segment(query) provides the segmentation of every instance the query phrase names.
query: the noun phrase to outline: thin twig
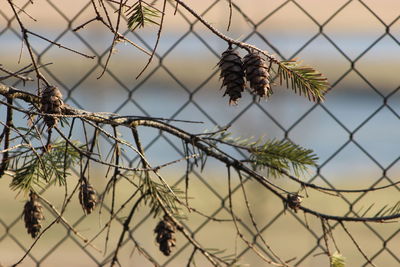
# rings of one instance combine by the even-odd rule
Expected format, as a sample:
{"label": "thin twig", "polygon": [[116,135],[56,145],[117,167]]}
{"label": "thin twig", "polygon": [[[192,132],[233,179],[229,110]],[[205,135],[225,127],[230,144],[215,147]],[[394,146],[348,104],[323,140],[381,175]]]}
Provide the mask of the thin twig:
{"label": "thin twig", "polygon": [[245,190],[243,178],[239,170],[238,173],[237,171],[240,180],[240,184],[245,201],[245,204],[250,218],[255,229],[257,233],[255,236],[255,238],[260,237],[261,240],[265,246],[272,254],[275,257],[283,264],[285,264],[285,263],[274,251],[266,242],[264,238],[262,236],[261,232],[258,227],[256,223],[255,219],[251,210],[246,191]]}
{"label": "thin twig", "polygon": [[365,253],[364,253],[359,245],[347,228],[345,226],[343,222],[341,221],[339,221],[340,224],[344,230],[350,238],[358,250],[367,261],[369,264],[375,267],[376,267],[376,265],[372,263],[372,262]]}
{"label": "thin twig", "polygon": [[[67,177],[67,161],[68,143],[65,144],[64,154],[63,173],[64,179],[66,182]],[[65,183],[65,193],[63,202],[61,210],[61,213],[62,215],[65,210],[69,201],[68,196],[68,187],[67,183]],[[69,130],[68,139],[71,139],[72,134],[74,127],[75,119],[73,119]],[[79,183],[78,183],[75,189],[76,190],[78,186]]]}
{"label": "thin twig", "polygon": [[208,22],[200,15],[190,7],[184,2],[180,0],[173,0],[179,3],[179,4],[196,18],[206,27],[212,32],[223,40],[225,40],[227,43],[234,44],[240,47],[244,48],[248,50],[254,50],[259,52],[263,54],[270,60],[274,62],[279,62],[275,56],[253,45],[248,44],[240,41],[235,40],[223,34]]}
{"label": "thin twig", "polygon": [[[114,167],[114,171],[113,175],[110,180],[109,183],[111,183],[112,189],[112,198],[111,203],[110,218],[113,217],[114,213],[115,203],[116,189],[116,185],[120,171],[118,167]],[[116,140],[114,146],[114,153],[115,165],[119,166],[120,156],[121,154],[119,144]],[[105,251],[107,251],[107,244],[108,244],[111,227],[112,220],[111,220],[108,226],[105,243]],[[116,128],[117,127],[113,127],[113,132],[115,137],[117,138],[118,134]],[[107,184],[105,192],[106,191],[108,186]]]}
{"label": "thin twig", "polygon": [[[231,177],[230,166],[227,166],[227,170],[228,174],[227,173],[228,181],[228,191],[229,209],[229,213],[231,214],[237,234],[238,237],[253,251],[264,261],[269,264],[276,266],[283,266],[288,267],[289,265],[283,261],[280,262],[282,263],[278,263],[272,260],[265,257],[254,245],[255,240],[253,243],[252,243],[248,241],[240,230],[237,221],[236,215],[234,214],[232,200],[232,195]],[[231,264],[233,265],[233,263],[237,261],[237,257]]]}
{"label": "thin twig", "polygon": [[111,262],[110,267],[112,267],[117,263],[118,259],[118,253],[120,248],[121,248],[124,237],[126,232],[127,232],[130,230],[129,225],[134,213],[136,210],[141,201],[147,196],[147,193],[143,193],[135,203],[132,208],[128,216],[125,220],[123,225],[123,229],[122,231],[115,250],[114,255]]}
{"label": "thin twig", "polygon": [[74,32],[75,32],[83,28],[90,23],[94,21],[99,20],[99,17],[96,16],[96,17],[89,20],[80,25],[73,29],[71,30]]}
{"label": "thin twig", "polygon": [[326,222],[325,222],[328,227],[328,233],[331,238],[331,240],[332,240],[336,250],[339,253],[341,253],[339,248],[333,235],[332,227],[331,226],[327,220]]}
{"label": "thin twig", "polygon": [[[57,219],[62,221],[65,226],[70,230],[80,239],[85,243],[88,243],[89,240],[77,231],[62,215],[54,206],[52,203],[42,196],[38,194],[38,196],[43,202],[47,204],[47,205],[58,217]],[[89,245],[96,250],[96,251],[101,252],[101,250],[92,244]]]}
{"label": "thin twig", "polygon": [[29,147],[29,145],[27,144],[18,144],[12,147],[7,148],[9,149],[0,150],[0,153],[3,153],[11,151],[21,147]]}
{"label": "thin twig", "polygon": [[323,233],[323,237],[326,249],[326,253],[329,258],[330,259],[332,255],[330,251],[328,240],[328,235],[325,223],[325,220],[324,219],[320,219]]}
{"label": "thin twig", "polygon": [[162,29],[165,13],[166,1],[168,0],[164,0],[163,2],[163,6],[162,10],[160,23],[159,28],[157,35],[157,37],[156,42],[149,59],[147,63],[141,71],[136,77],[137,80],[141,75],[147,68],[150,64],[153,58],[155,53],[158,46],[161,35]]}
{"label": "thin twig", "polygon": [[[37,22],[37,20],[30,15],[23,9],[18,6],[14,3],[13,4],[19,11],[23,13],[28,17],[35,22]],[[31,4],[34,4],[32,3],[34,2],[30,1]]]}
{"label": "thin twig", "polygon": [[112,220],[114,220],[117,216],[126,206],[136,195],[136,194],[140,192],[140,189],[138,189],[122,204],[121,204],[120,208],[110,217],[101,230],[98,231],[95,236],[94,236],[86,243],[84,247],[88,246],[91,243],[106,229],[107,229],[110,224]]}
{"label": "thin twig", "polygon": [[96,57],[94,56],[90,56],[73,49],[66,47],[57,42],[50,40],[40,35],[28,30],[26,30],[26,32],[37,37],[46,41],[52,44],[64,49],[72,52],[78,54],[87,58],[93,59]]}
{"label": "thin twig", "polygon": [[232,20],[232,0],[228,0],[229,4],[229,16],[227,30],[228,32],[230,29],[230,28]]}
{"label": "thin twig", "polygon": [[3,80],[7,79],[12,76],[17,78],[23,81],[34,81],[33,79],[29,77],[23,76],[17,73],[14,73],[6,69],[0,65],[0,70],[8,74],[9,74],[9,76],[1,77],[0,76],[0,81]]}
{"label": "thin twig", "polygon": [[128,230],[129,237],[130,235],[131,240],[134,244],[136,249],[138,250],[140,254],[146,258],[150,263],[152,263],[154,267],[160,267],[160,266],[154,258],[147,252],[142,247],[133,237],[131,232],[129,231]]}
{"label": "thin twig", "polygon": [[188,262],[186,266],[186,267],[190,267],[192,261],[194,261],[194,257],[197,250],[196,246],[193,250],[193,251],[190,256],[188,260]]}
{"label": "thin twig", "polygon": [[[13,109],[9,106],[7,106],[6,125],[5,123],[4,129],[2,134],[2,138],[4,136],[3,158],[2,159],[0,163],[0,178],[1,178],[7,169],[9,164],[9,151],[10,139],[11,129],[14,128],[13,121]],[[12,106],[13,104],[13,99],[11,98],[7,98],[7,104]]]}
{"label": "thin twig", "polygon": [[[110,59],[113,52],[113,50],[118,39],[119,38],[117,33],[120,25],[121,14],[122,10],[122,0],[120,0],[119,5],[117,20],[117,24],[115,29],[114,36],[112,43],[109,49],[109,52],[107,57],[106,62],[104,65],[103,70],[99,76],[96,78],[99,79],[102,77],[106,70]],[[105,8],[103,3],[103,7],[105,10]],[[111,26],[111,21],[110,24]]]}
{"label": "thin twig", "polygon": [[174,9],[174,17],[177,13],[179,4],[177,1]]}
{"label": "thin twig", "polygon": [[[114,34],[117,34],[119,39],[121,39],[127,42],[141,51],[150,56],[151,54],[152,53],[148,51],[144,48],[138,45],[124,36],[124,35],[120,33],[113,28],[111,24],[108,24],[107,23],[100,14],[94,1],[95,0],[91,0],[91,2],[97,16],[97,20],[98,20],[105,26]],[[108,14],[107,12],[107,16],[109,20]],[[111,23],[111,21],[109,22]]]}
{"label": "thin twig", "polygon": [[53,220],[48,226],[44,228],[36,238],[29,248],[26,251],[22,257],[16,263],[11,266],[14,267],[15,267],[22,263],[27,256],[28,256],[33,248],[36,244],[47,231],[58,221],[58,218],[57,218]]}
{"label": "thin twig", "polygon": [[[42,75],[38,69],[38,66],[35,59],[34,54],[29,41],[28,39],[27,30],[22,22],[19,17],[18,14],[15,9],[14,5],[11,0],[7,0],[9,4],[12,9],[16,19],[20,27],[22,35],[22,37],[27,47],[28,52],[29,54],[36,73],[37,79],[37,86],[39,91],[39,81],[41,80],[48,86],[50,85],[46,78]],[[38,93],[39,93],[40,96],[40,90]]]}

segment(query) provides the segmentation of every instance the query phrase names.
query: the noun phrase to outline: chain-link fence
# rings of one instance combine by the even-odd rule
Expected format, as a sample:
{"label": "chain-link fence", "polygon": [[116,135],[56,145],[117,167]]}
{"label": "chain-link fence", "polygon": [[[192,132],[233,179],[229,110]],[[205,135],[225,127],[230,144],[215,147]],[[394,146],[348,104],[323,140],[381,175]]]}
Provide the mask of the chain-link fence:
{"label": "chain-link fence", "polygon": [[[324,104],[312,104],[277,87],[276,94],[266,103],[245,96],[237,107],[229,107],[218,89],[218,72],[214,67],[226,44],[208,32],[189,14],[179,9],[172,21],[166,20],[160,46],[150,67],[138,80],[133,79],[147,60],[147,56],[127,45],[119,44],[104,75],[100,80],[96,79],[104,66],[112,36],[107,34],[96,25],[89,24],[79,31],[72,30],[93,16],[90,1],[74,1],[68,4],[63,1],[50,0],[32,4],[28,1],[18,1],[20,12],[24,10],[33,17],[43,15],[35,6],[39,5],[47,13],[40,27],[26,15],[21,13],[31,30],[64,45],[95,56],[99,61],[83,59],[42,40],[29,37],[41,64],[54,63],[43,67],[43,73],[60,87],[67,103],[86,110],[203,121],[203,125],[183,125],[193,132],[229,125],[233,134],[287,138],[306,147],[313,148],[320,157],[318,168],[312,171],[307,181],[330,187],[350,187],[365,188],[379,186],[398,181],[400,152],[398,138],[400,134],[400,82],[398,73],[400,69],[400,4],[396,1],[301,1],[233,1],[233,14],[231,30],[228,35],[253,44],[285,59],[300,57],[324,73],[333,86]],[[285,258],[296,257],[291,263],[295,266],[322,266],[327,263],[319,254],[325,250],[319,225],[299,214],[284,211],[282,205],[248,181],[260,233],[275,250]],[[100,253],[85,245],[67,228],[57,224],[53,231],[34,248],[21,266],[53,266],[62,262],[75,266],[107,265],[114,251]],[[144,266],[148,264],[134,248],[133,237],[163,266],[183,266],[183,259],[189,257],[193,251],[183,238],[178,238],[178,249],[167,259],[157,250],[152,232],[156,222],[142,207],[122,247],[123,266]],[[381,266],[398,266],[400,262],[400,229],[398,224],[381,224],[359,223],[351,226],[362,247],[374,262]],[[14,193],[6,192],[3,197],[0,221],[0,262],[11,264],[24,254],[32,243],[25,235],[21,218],[22,203],[12,207]],[[190,172],[190,187],[196,204],[210,215],[223,216],[228,208],[226,187],[220,186],[226,171],[212,168],[217,164],[210,161],[211,168],[202,171],[195,169]],[[382,205],[399,200],[400,186],[394,186],[384,193],[339,194],[335,202],[313,192],[309,205],[341,215],[360,216],[359,209],[375,202]],[[265,266],[247,246],[234,245],[235,239],[222,239],[217,236],[236,236],[232,231],[212,219],[194,216],[188,223],[193,235],[208,247],[227,248],[228,252],[239,255],[252,266]],[[18,60],[21,33],[14,17],[3,0],[0,10],[0,54],[3,65],[15,64]],[[148,158],[163,162],[167,158],[184,156],[178,141],[165,134],[150,130],[142,135]],[[228,1],[217,0],[194,3],[196,11],[220,28],[226,27],[229,15]],[[107,219],[106,213],[111,209],[107,201],[99,218],[89,218],[73,210],[68,221],[83,234],[89,236],[97,231]],[[350,266],[368,266],[367,262],[348,239],[342,238],[339,231],[339,239]],[[127,37],[151,51],[157,28],[150,27],[136,33],[126,32]],[[165,171],[171,183],[183,184],[185,166],[178,164],[173,170]],[[247,235],[254,236],[255,247],[275,259],[265,248],[249,222],[242,221],[242,226]],[[114,222],[109,243],[110,251],[122,228],[123,216]],[[120,196],[129,195],[129,186],[122,183]],[[171,14],[176,6],[171,3],[166,10]],[[126,156],[123,160],[133,163],[135,159]],[[10,182],[3,179],[3,192]],[[238,184],[233,192],[241,191]],[[23,51],[21,64],[26,60]],[[285,185],[284,179],[275,182]],[[207,264],[198,259],[201,267]],[[80,207],[72,205],[72,210]]]}

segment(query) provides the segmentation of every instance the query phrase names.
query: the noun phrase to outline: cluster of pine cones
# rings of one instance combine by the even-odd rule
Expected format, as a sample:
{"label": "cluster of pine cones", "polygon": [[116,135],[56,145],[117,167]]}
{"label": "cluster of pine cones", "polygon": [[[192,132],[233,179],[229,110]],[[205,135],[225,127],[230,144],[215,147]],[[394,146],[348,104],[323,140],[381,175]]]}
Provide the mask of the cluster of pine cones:
{"label": "cluster of pine cones", "polygon": [[218,64],[221,72],[220,77],[223,81],[221,87],[226,87],[224,95],[229,95],[230,99],[229,104],[236,104],[241,97],[241,95],[245,88],[245,77],[250,83],[250,88],[252,89],[252,93],[255,94],[261,98],[270,96],[272,92],[270,84],[268,68],[266,61],[259,52],[253,51],[250,52],[242,59],[239,54],[230,47],[226,51],[222,53],[222,56]]}

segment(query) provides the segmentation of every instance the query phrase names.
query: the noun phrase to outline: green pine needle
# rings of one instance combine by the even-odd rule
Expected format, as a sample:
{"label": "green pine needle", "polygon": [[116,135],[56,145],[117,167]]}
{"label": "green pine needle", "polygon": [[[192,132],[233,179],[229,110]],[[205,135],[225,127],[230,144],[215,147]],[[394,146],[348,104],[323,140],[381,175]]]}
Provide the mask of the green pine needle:
{"label": "green pine needle", "polygon": [[294,60],[287,61],[278,62],[278,69],[277,73],[280,80],[281,86],[285,80],[287,88],[291,88],[300,95],[304,95],[310,100],[315,102],[324,100],[324,95],[328,88],[329,84],[324,76],[319,72],[311,67],[305,66],[301,66],[300,63]]}
{"label": "green pine needle", "polygon": [[151,207],[150,213],[155,217],[161,216],[161,214],[164,214],[163,207],[160,205],[159,200],[163,203],[164,208],[168,209],[169,213],[173,214],[175,216],[180,216],[179,207],[179,203],[177,199],[177,196],[180,200],[180,196],[184,193],[180,189],[176,187],[172,187],[169,189],[166,185],[156,182],[151,179],[149,175],[145,175],[142,180],[141,188],[142,192],[146,192],[145,202],[149,202],[149,206]]}
{"label": "green pine needle", "polygon": [[340,253],[336,252],[334,252],[332,256],[330,258],[331,267],[345,267],[345,258]]}
{"label": "green pine needle", "polygon": [[128,28],[132,31],[136,30],[139,27],[144,27],[147,23],[159,25],[159,24],[156,20],[160,15],[160,11],[148,4],[143,1],[139,0],[131,7],[126,11],[126,15],[128,16],[128,20],[127,22]]}
{"label": "green pine needle", "polygon": [[254,140],[254,138],[232,137],[231,133],[227,132],[212,133],[208,138],[209,142],[216,146],[218,142],[233,147],[246,150],[250,153],[249,161],[252,162],[255,169],[266,169],[269,175],[276,177],[282,175],[282,171],[289,172],[293,171],[296,176],[303,174],[309,166],[317,166],[316,162],[318,159],[313,150],[304,148],[287,140],[271,140],[265,141],[261,138]]}
{"label": "green pine needle", "polygon": [[250,161],[253,161],[256,168],[266,168],[269,175],[276,177],[281,175],[280,170],[289,171],[293,171],[295,175],[299,175],[306,171],[308,166],[316,166],[317,157],[312,150],[304,148],[287,140],[270,140],[260,146],[253,146],[250,151],[251,151]]}
{"label": "green pine needle", "polygon": [[241,149],[247,150],[250,154],[249,160],[252,162],[255,169],[266,169],[269,175],[276,177],[281,175],[282,171],[289,172],[293,171],[296,176],[303,174],[309,166],[317,166],[316,162],[319,158],[314,154],[313,150],[304,148],[287,140],[269,140],[264,143],[263,139],[261,138],[254,140],[254,138],[232,137],[231,133],[227,132],[218,132],[220,133],[215,133],[206,138],[214,145],[220,143]]}
{"label": "green pine needle", "polygon": [[400,213],[400,201],[398,201],[398,202],[393,205],[394,206],[386,205],[379,210],[374,216],[375,217],[391,216]]}
{"label": "green pine needle", "polygon": [[11,183],[10,186],[13,190],[18,190],[28,192],[35,187],[43,188],[47,183],[58,183],[60,186],[65,184],[65,178],[69,175],[68,171],[64,173],[79,161],[79,153],[70,145],[67,146],[65,141],[59,141],[52,144],[51,150],[42,154],[38,157],[33,152],[25,155],[25,154],[15,159],[15,164],[20,167],[16,169],[15,174]]}

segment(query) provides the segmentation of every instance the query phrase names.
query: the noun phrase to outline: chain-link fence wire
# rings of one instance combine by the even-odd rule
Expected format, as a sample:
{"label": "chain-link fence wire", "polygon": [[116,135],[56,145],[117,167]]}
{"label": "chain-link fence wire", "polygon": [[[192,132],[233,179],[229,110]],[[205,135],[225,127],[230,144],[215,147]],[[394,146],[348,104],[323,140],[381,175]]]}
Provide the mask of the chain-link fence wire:
{"label": "chain-link fence wire", "polygon": [[[233,18],[230,35],[265,49],[286,60],[300,56],[328,75],[332,88],[324,104],[314,104],[280,90],[266,103],[245,96],[237,107],[229,107],[218,89],[218,71],[214,67],[226,44],[208,32],[189,14],[179,9],[172,22],[166,21],[160,46],[150,67],[138,80],[133,79],[147,60],[147,56],[127,45],[119,44],[104,75],[100,80],[96,79],[104,66],[112,36],[93,23],[76,32],[72,30],[93,16],[90,1],[77,1],[67,7],[60,1],[53,0],[40,3],[48,19],[38,27],[33,20],[28,24],[31,30],[64,45],[95,56],[100,60],[85,60],[40,39],[29,38],[41,64],[56,63],[42,68],[44,74],[60,87],[67,103],[82,109],[113,112],[125,115],[139,115],[204,121],[202,125],[183,125],[192,132],[230,125],[233,133],[260,136],[267,133],[268,137],[285,138],[314,149],[320,157],[318,168],[311,171],[307,181],[334,188],[341,185],[367,188],[395,182],[399,171],[400,152],[395,136],[400,133],[399,84],[398,78],[400,46],[400,7],[397,2],[376,4],[371,1],[269,1],[253,4],[246,1],[233,1]],[[314,266],[328,263],[322,256],[315,256],[325,251],[319,222],[292,212],[284,213],[283,205],[258,188],[256,184],[246,181],[261,236],[285,259],[296,257],[291,263],[295,266]],[[30,253],[23,266],[52,266],[63,263],[84,266],[105,265],[110,261],[124,218],[121,214],[112,224],[108,252],[100,253],[86,246],[68,229],[59,223]],[[178,248],[166,259],[157,249],[152,231],[158,221],[147,214],[144,205],[138,213],[122,246],[121,262],[129,266],[145,266],[149,264],[134,247],[133,238],[163,266],[182,266],[193,250],[183,237],[178,238]],[[194,169],[190,172],[190,188],[194,203],[211,216],[223,217],[228,214],[228,200],[224,167],[216,170],[217,163],[210,161],[211,167],[202,171]],[[370,259],[385,266],[397,266],[400,262],[400,237],[398,224],[382,224],[359,223],[350,226]],[[23,203],[13,206],[9,204],[16,195],[6,192],[2,200],[4,206],[0,219],[0,262],[11,264],[25,253],[32,242],[26,235],[20,215]],[[193,215],[187,224],[194,236],[208,248],[227,248],[227,254],[234,253],[252,266],[265,266],[247,246],[236,244],[234,229],[200,216]],[[398,200],[399,186],[395,186],[384,193],[366,193],[350,195],[339,195],[336,202],[328,202],[329,196],[312,193],[310,206],[344,215],[358,216],[360,208],[375,202],[389,204]],[[2,64],[12,66],[18,59],[21,33],[15,18],[3,2],[0,11],[0,37]],[[167,158],[178,158],[184,156],[179,141],[157,131],[140,130],[148,158],[162,163]],[[67,218],[73,226],[86,236],[96,233],[108,219],[111,204],[107,201],[100,216],[84,217],[77,203],[72,203]],[[229,11],[227,2],[217,0],[194,4],[200,14],[222,28],[226,27]],[[367,262],[339,229],[334,231],[350,266],[368,266]],[[150,51],[154,43],[156,28],[149,27],[138,33],[125,32],[126,36]],[[272,259],[277,260],[265,248],[249,220],[239,222],[246,235],[252,236],[256,247]],[[170,183],[180,185],[184,183],[186,165],[182,163],[164,172]],[[41,12],[29,1],[19,1],[18,6],[34,17]],[[130,185],[120,181],[117,189],[120,205],[129,194]],[[233,195],[239,195],[240,185],[233,183]],[[125,155],[124,160],[133,164],[138,159]],[[57,193],[44,192],[51,198],[57,203]],[[194,259],[202,266],[207,265],[197,254]],[[94,243],[98,246],[104,245],[105,235]],[[21,64],[29,61],[23,51]],[[287,186],[285,179],[275,181]],[[7,188],[7,181],[2,181],[2,187]],[[167,9],[171,13],[174,8],[172,4]],[[46,220],[51,221],[51,210]]]}

